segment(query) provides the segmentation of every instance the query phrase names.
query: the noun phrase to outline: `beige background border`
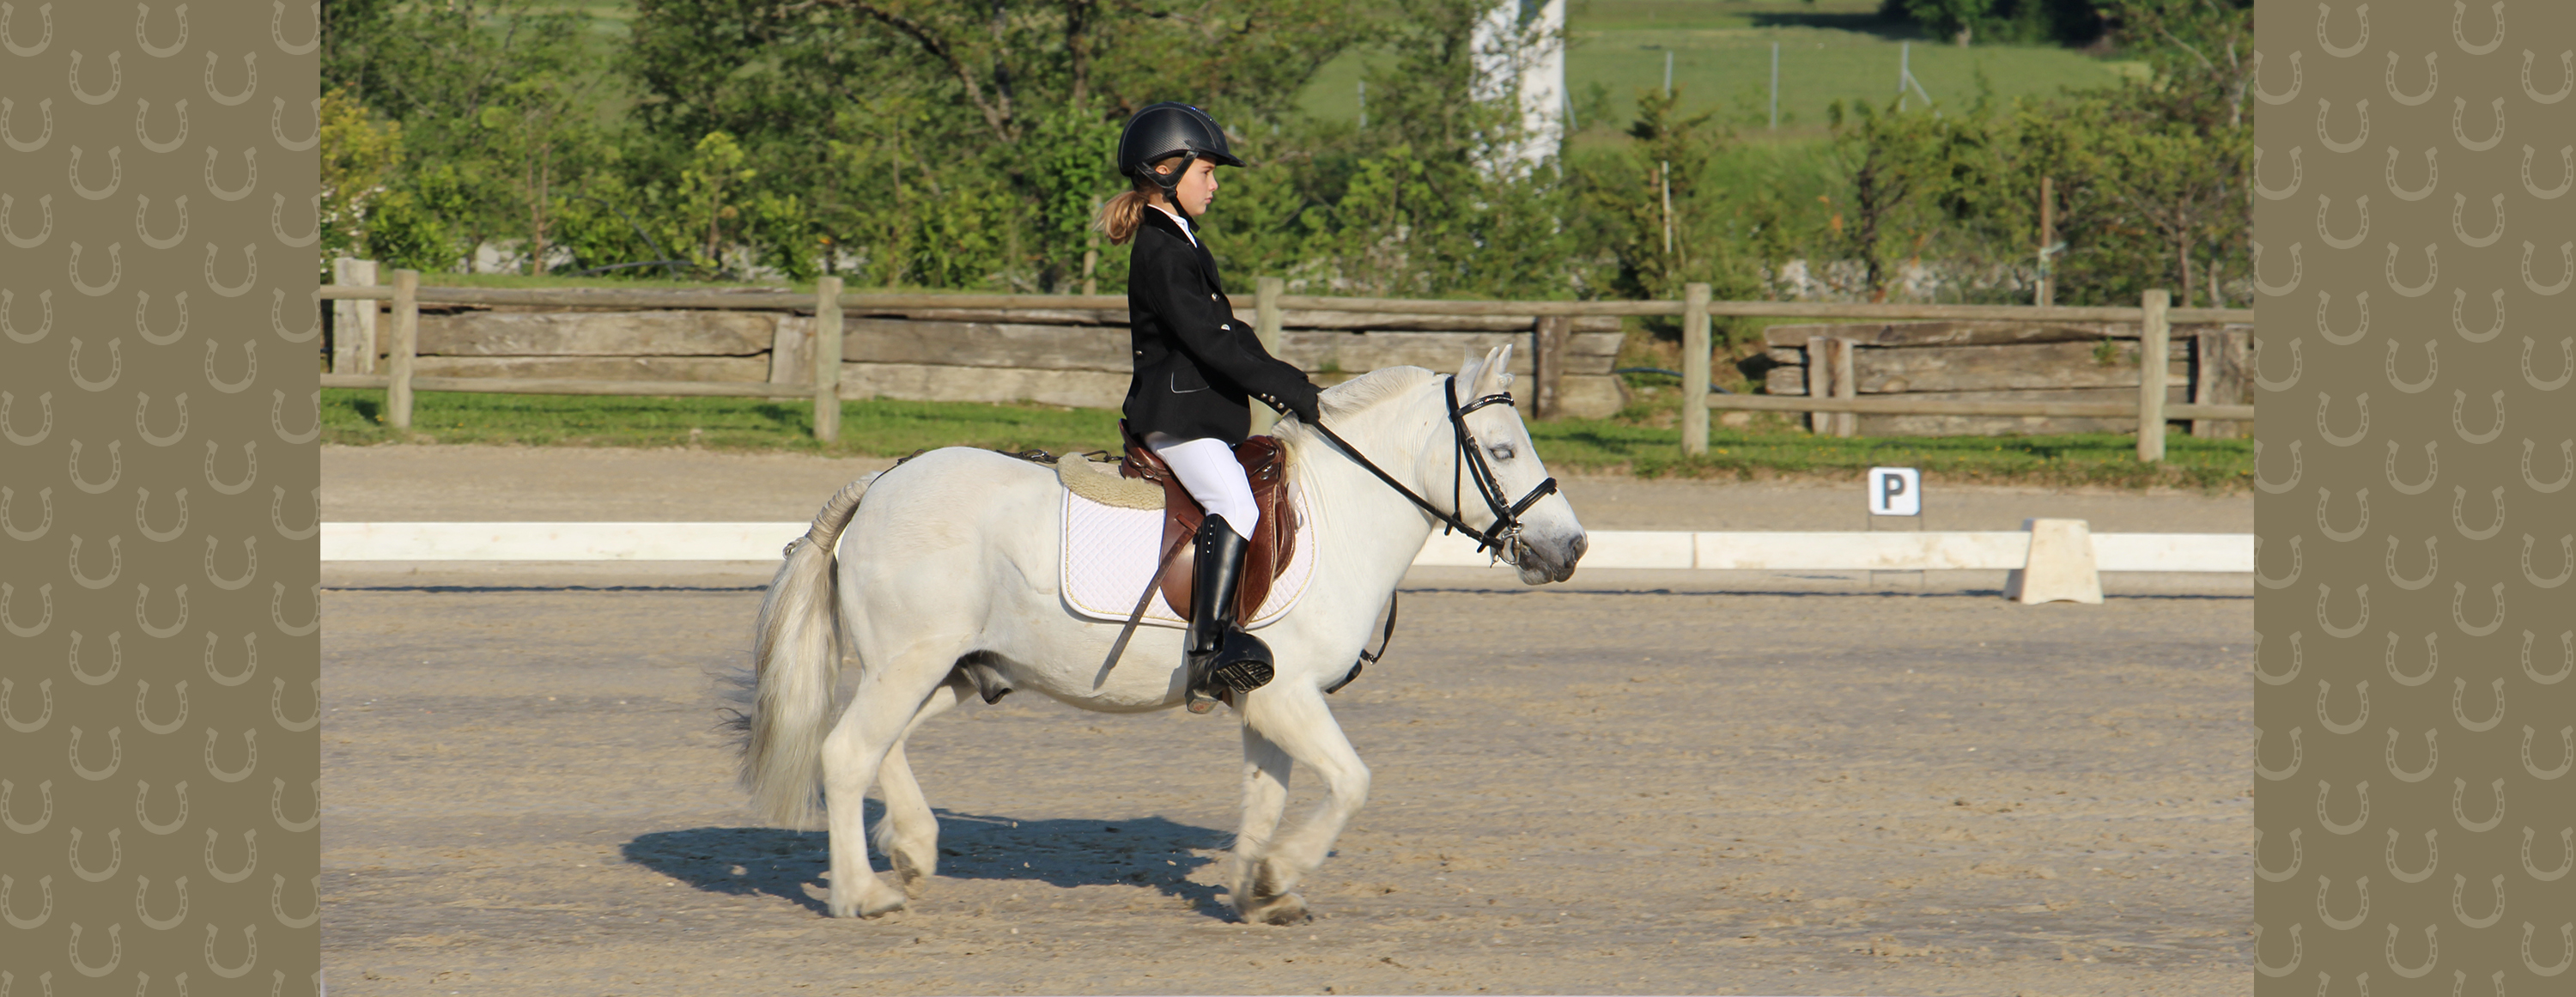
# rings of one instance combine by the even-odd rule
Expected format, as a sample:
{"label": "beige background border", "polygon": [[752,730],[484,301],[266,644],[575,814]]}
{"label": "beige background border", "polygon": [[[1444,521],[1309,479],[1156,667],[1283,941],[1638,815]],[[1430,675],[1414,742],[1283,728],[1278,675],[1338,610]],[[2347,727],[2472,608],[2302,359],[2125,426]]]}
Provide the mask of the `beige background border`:
{"label": "beige background border", "polygon": [[316,362],[316,5],[199,0],[189,5],[21,2],[7,7],[0,47],[0,204],[7,240],[0,244],[0,388],[8,434],[0,443],[0,577],[6,728],[0,730],[0,857],[8,922],[0,928],[0,980],[20,993],[312,993],[318,989],[318,693]]}
{"label": "beige background border", "polygon": [[2532,3],[2306,4],[2268,1],[2258,8],[2256,213],[2261,481],[2254,520],[2261,546],[2256,695],[2256,991],[2268,995],[2536,993],[2562,987],[2576,923],[2576,878],[2561,878],[2576,830],[2576,782],[2566,781],[2576,683],[2559,682],[2574,650],[2565,582],[2576,542],[2564,480],[2576,427],[2566,278],[2576,271],[2576,200],[2563,197],[2576,170],[2576,8]]}

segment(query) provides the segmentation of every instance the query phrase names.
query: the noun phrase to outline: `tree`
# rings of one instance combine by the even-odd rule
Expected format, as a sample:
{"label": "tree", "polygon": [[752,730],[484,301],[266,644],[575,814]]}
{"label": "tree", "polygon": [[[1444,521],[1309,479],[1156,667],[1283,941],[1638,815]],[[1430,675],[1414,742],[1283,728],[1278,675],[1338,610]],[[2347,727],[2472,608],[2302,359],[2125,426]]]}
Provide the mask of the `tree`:
{"label": "tree", "polygon": [[401,132],[398,123],[375,124],[364,106],[346,87],[333,87],[323,95],[320,113],[320,182],[321,260],[327,269],[330,260],[362,251],[375,205],[389,190],[388,184],[401,160]]}
{"label": "tree", "polygon": [[1589,235],[1616,263],[1607,289],[1623,297],[1675,297],[1686,283],[1716,279],[1722,284],[1735,261],[1727,250],[1734,243],[1711,230],[1726,192],[1703,190],[1711,160],[1733,140],[1731,128],[1713,123],[1713,111],[1682,118],[1677,112],[1682,93],[1640,89],[1636,101],[1637,114],[1626,132],[1633,141],[1623,154],[1589,164],[1579,172],[1584,182],[1578,205],[1592,229]]}
{"label": "tree", "polygon": [[1944,39],[1964,47],[1974,41],[2011,44],[2057,43],[2077,46],[2092,42],[2102,31],[2102,19],[2095,0],[1883,0],[1879,16],[1890,20],[1911,21],[1933,37]]}
{"label": "tree", "polygon": [[2114,0],[2108,5],[2114,41],[2147,60],[2155,76],[2151,91],[2166,96],[2156,109],[2172,118],[2192,120],[2207,128],[2218,124],[2214,111],[2224,108],[2226,129],[2245,127],[2245,98],[2251,83],[2252,0]]}
{"label": "tree", "polygon": [[1909,251],[1920,249],[1931,233],[1923,226],[1913,225],[1912,240],[1904,240],[1899,230],[1915,220],[1919,205],[1947,194],[1952,175],[1945,155],[1957,145],[1957,127],[1924,111],[1904,113],[1892,106],[1882,113],[1865,102],[1856,102],[1848,109],[1838,100],[1827,109],[1836,156],[1849,179],[1848,196],[1852,216],[1847,228],[1834,216],[1841,243],[1859,258],[1866,270],[1866,286],[1872,302],[1886,300],[1892,267],[1891,241],[1910,241]]}
{"label": "tree", "polygon": [[584,73],[541,72],[509,83],[479,114],[479,123],[493,134],[487,139],[489,153],[504,169],[497,171],[525,211],[526,252],[532,275],[547,273],[550,228],[558,178],[565,159],[579,157],[591,136],[591,75]]}
{"label": "tree", "polygon": [[697,240],[693,260],[701,270],[721,273],[725,269],[723,257],[725,223],[741,217],[745,185],[759,174],[758,170],[745,167],[746,153],[730,134],[719,131],[707,134],[697,143],[691,163],[679,173],[678,198],[681,210],[678,220],[684,227],[673,234]]}
{"label": "tree", "polygon": [[[585,37],[589,16],[579,11],[539,11],[527,0],[478,5],[472,0],[406,5],[368,15],[368,33],[347,43],[357,62],[347,67],[362,103],[401,125],[411,155],[391,186],[403,196],[407,252],[430,252],[431,241],[461,240],[468,251],[505,233],[523,233],[546,218],[546,207],[529,192],[554,189],[562,143],[553,137],[582,126],[589,109],[562,102],[563,81],[588,81],[598,76]],[[542,182],[532,183],[532,164],[547,163]],[[515,115],[520,124],[504,128],[498,123]]]}
{"label": "tree", "polygon": [[320,74],[325,90],[340,88],[354,92],[362,100],[382,87],[381,69],[388,64],[383,46],[400,39],[392,29],[395,0],[330,0],[319,7]]}
{"label": "tree", "polygon": [[[1011,286],[1061,287],[1077,273],[1090,239],[1083,229],[1093,203],[1122,189],[1108,148],[1128,114],[1156,100],[1177,98],[1211,108],[1241,136],[1292,114],[1296,89],[1362,28],[1340,5],[1322,0],[1230,0],[1188,9],[1064,0],[1018,9],[940,0],[641,0],[625,68],[639,92],[636,167],[670,175],[699,136],[722,130],[740,142],[765,194],[806,198],[813,232],[794,237],[801,253],[850,252],[881,281],[969,273],[953,260],[920,270],[923,248],[910,243],[936,215],[940,230],[985,232],[1002,257],[988,274]],[[969,221],[967,210],[991,210],[992,218]]]}

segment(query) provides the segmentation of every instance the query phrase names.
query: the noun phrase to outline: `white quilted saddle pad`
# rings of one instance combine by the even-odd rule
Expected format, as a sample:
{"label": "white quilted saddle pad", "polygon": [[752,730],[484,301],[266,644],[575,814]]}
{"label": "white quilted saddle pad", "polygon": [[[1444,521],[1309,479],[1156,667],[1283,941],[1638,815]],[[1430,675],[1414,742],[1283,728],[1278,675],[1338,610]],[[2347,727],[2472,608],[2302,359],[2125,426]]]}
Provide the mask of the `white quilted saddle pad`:
{"label": "white quilted saddle pad", "polygon": [[[1108,622],[1125,623],[1151,580],[1161,552],[1163,510],[1122,508],[1089,499],[1068,489],[1064,493],[1060,578],[1064,602],[1078,615]],[[1292,480],[1288,499],[1300,522],[1284,572],[1276,577],[1262,605],[1242,626],[1254,630],[1276,621],[1293,607],[1311,582],[1317,557],[1314,525],[1302,489]],[[1139,623],[1184,628],[1188,622],[1170,607],[1158,589],[1147,604]]]}

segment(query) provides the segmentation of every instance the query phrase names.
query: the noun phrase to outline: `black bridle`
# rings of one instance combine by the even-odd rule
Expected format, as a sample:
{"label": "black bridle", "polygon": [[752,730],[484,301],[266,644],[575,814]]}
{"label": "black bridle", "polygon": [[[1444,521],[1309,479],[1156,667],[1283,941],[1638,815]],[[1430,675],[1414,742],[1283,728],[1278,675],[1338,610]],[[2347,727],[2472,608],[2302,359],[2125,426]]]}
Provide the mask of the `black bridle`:
{"label": "black bridle", "polygon": [[1444,397],[1457,458],[1453,465],[1453,509],[1463,509],[1462,477],[1473,477],[1480,495],[1495,517],[1493,525],[1480,533],[1454,513],[1442,511],[1369,461],[1358,449],[1318,422],[1314,428],[1374,475],[1444,524],[1443,536],[1454,530],[1477,538],[1479,552],[1489,549],[1508,563],[1516,563],[1508,549],[1521,530],[1519,515],[1540,499],[1559,490],[1557,482],[1551,475],[1516,502],[1509,502],[1480,447],[1464,423],[1465,416],[1488,405],[1516,405],[1508,393],[1485,395],[1461,407],[1455,391],[1455,375],[1444,379]]}

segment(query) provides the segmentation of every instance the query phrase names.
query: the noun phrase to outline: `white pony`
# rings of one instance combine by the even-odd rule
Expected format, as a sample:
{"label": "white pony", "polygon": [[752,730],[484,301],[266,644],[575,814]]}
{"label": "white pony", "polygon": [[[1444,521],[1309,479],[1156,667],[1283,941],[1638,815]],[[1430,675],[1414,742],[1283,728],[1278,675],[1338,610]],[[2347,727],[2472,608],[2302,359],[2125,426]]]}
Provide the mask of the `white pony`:
{"label": "white pony", "polygon": [[[1052,468],[985,450],[951,447],[922,454],[875,479],[852,482],[827,502],[804,537],[792,543],[759,611],[752,670],[737,675],[742,781],[760,815],[783,826],[812,827],[818,789],[829,821],[830,915],[877,917],[919,895],[937,862],[937,821],[904,757],[909,732],[978,690],[970,668],[1089,711],[1139,713],[1183,704],[1182,630],[1140,626],[1112,658],[1126,626],[1076,617],[1058,595],[1062,486]],[[1277,426],[1292,480],[1303,487],[1319,560],[1301,601],[1261,633],[1275,655],[1275,678],[1238,701],[1246,769],[1243,812],[1229,879],[1231,902],[1245,920],[1286,925],[1307,913],[1295,886],[1321,862],[1367,794],[1371,776],[1330,714],[1322,690],[1350,673],[1391,594],[1439,520],[1311,428],[1288,418]],[[1382,369],[1322,392],[1325,424],[1405,488],[1482,532],[1498,519],[1472,481],[1482,463],[1504,496],[1530,494],[1518,530],[1501,532],[1504,554],[1527,585],[1570,578],[1587,540],[1563,495],[1537,496],[1547,475],[1516,412],[1507,404],[1471,405],[1506,390],[1508,345],[1466,365],[1454,380],[1414,366]],[[1327,795],[1307,819],[1279,832],[1293,759],[1322,774]],[[870,784],[881,786],[886,816],[872,836],[901,883],[882,881],[869,866],[862,799]],[[844,654],[858,669],[853,699],[833,716]],[[1462,449],[1482,450],[1461,470]]]}

